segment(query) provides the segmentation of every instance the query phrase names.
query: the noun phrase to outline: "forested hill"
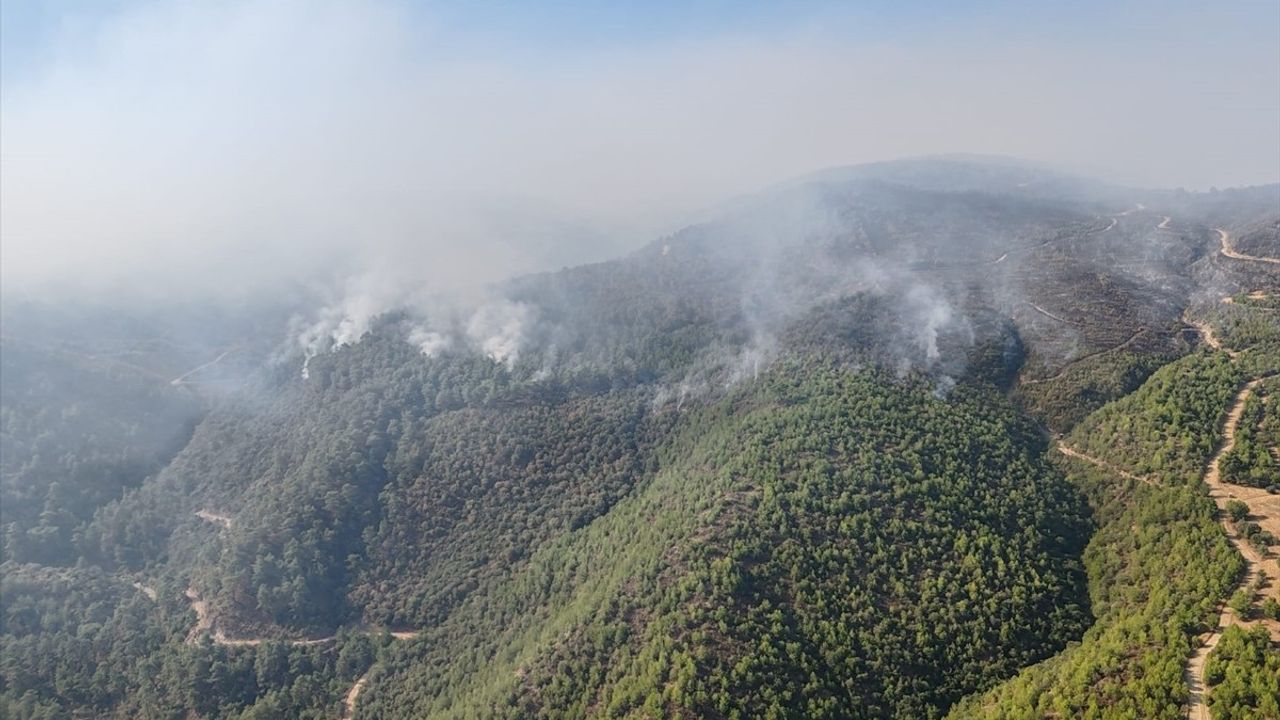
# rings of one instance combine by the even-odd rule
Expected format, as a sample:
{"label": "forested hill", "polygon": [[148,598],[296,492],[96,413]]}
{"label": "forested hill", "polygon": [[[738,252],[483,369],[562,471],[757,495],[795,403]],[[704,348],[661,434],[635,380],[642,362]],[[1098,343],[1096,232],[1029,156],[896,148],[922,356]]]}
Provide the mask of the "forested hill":
{"label": "forested hill", "polygon": [[[1264,252],[1274,188],[1193,194],[1118,188],[1015,162],[956,157],[821,173],[736,202],[719,215],[612,261],[509,280],[478,299],[389,307],[367,318],[341,317],[292,300],[243,317],[220,317],[196,348],[172,321],[107,325],[30,305],[4,326],[3,610],[0,616],[0,703],[10,717],[497,717],[927,718],[944,716],[964,696],[993,687],[1061,651],[1117,612],[1090,551],[1118,514],[1143,509],[1106,509],[1107,488],[1060,463],[1046,429],[1133,473],[1169,470],[1186,486],[1213,445],[1218,398],[1271,360],[1265,280],[1256,270],[1227,265],[1215,227],[1222,224]],[[1180,361],[1199,384],[1186,385],[1168,364],[1203,344],[1188,322],[1208,312],[1233,353]],[[1163,413],[1178,418],[1178,438],[1152,437]],[[1255,457],[1262,426],[1233,458]],[[1228,581],[1204,571],[1204,597]],[[1212,522],[1177,525],[1212,535]]]}
{"label": "forested hill", "polygon": [[1059,648],[1084,628],[1088,615],[1077,557],[1086,528],[1082,503],[1043,462],[1043,444],[985,391],[963,389],[944,402],[927,387],[823,362],[797,360],[780,364],[757,382],[694,414],[659,456],[657,472],[597,521],[537,548],[515,572],[461,604],[455,613],[389,657],[367,702],[371,717],[448,716],[557,717],[566,712],[659,717],[846,717],[852,705],[868,716],[934,717],[951,701]]}

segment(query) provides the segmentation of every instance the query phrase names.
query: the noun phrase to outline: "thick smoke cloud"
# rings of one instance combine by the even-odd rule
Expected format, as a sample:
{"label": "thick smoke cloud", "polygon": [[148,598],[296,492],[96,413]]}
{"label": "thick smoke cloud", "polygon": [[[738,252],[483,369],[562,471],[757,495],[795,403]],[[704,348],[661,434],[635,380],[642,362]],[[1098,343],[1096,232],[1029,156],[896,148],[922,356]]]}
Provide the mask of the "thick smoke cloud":
{"label": "thick smoke cloud", "polygon": [[993,36],[961,25],[945,36],[904,31],[883,39],[824,29],[821,17],[762,33],[702,34],[549,51],[466,37],[399,4],[278,1],[125,5],[125,10],[46,49],[46,62],[6,81],[3,100],[3,279],[6,288],[212,294],[322,278],[339,283],[369,273],[400,292],[473,285],[527,270],[602,259],[690,220],[721,200],[818,167],[940,151],[993,152],[1132,170],[1132,179],[1157,185],[1274,181],[1280,78],[1273,52],[1276,31],[1230,8],[1218,14],[1133,4],[1097,20],[1103,29],[1050,41],[1030,31]]}

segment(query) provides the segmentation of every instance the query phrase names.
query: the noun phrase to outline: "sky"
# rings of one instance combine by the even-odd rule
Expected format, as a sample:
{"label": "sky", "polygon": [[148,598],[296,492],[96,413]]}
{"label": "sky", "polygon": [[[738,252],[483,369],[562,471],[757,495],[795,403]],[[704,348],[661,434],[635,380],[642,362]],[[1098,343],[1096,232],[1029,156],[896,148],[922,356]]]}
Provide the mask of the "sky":
{"label": "sky", "polygon": [[0,7],[0,282],[6,290],[224,292],[325,276],[369,286],[450,288],[530,271],[605,259],[678,228],[734,197],[822,168],[932,153],[997,153],[1048,162],[1114,180],[1150,186],[1219,187],[1280,181],[1280,2],[863,2],[431,3],[325,0],[188,1],[128,0],[6,0]]}

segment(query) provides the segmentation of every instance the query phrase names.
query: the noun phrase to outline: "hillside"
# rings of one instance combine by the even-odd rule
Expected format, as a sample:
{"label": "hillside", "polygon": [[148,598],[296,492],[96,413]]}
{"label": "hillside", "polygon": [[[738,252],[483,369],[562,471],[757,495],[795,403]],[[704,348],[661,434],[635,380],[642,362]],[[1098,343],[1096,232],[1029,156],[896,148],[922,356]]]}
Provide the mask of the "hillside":
{"label": "hillside", "polygon": [[[1120,188],[1014,161],[957,157],[825,171],[739,200],[718,215],[611,261],[511,279],[464,299],[435,300],[351,318],[297,294],[208,315],[210,333],[193,341],[181,313],[119,326],[31,305],[4,324],[4,609],[0,617],[0,705],[10,717],[398,718],[402,717],[695,718],[1177,717],[1191,690],[1183,669],[1246,567],[1226,535],[1266,539],[1246,525],[1221,524],[1202,481],[1209,464],[1265,502],[1275,435],[1271,377],[1280,367],[1273,307],[1280,276],[1244,251],[1270,252],[1250,233],[1276,211],[1273,187],[1198,194]],[[1261,641],[1232,633],[1211,665],[1239,666],[1219,704],[1271,662],[1249,654]],[[1248,380],[1259,389],[1227,430],[1221,421]]]}
{"label": "hillside", "polygon": [[596,706],[602,716],[729,717],[781,716],[842,717],[850,700],[872,714],[899,717],[935,716],[944,704],[1030,660],[1050,653],[1081,630],[1086,616],[1078,571],[1070,561],[1086,529],[1079,502],[1044,465],[1031,429],[981,406],[991,398],[962,391],[945,403],[917,384],[902,387],[862,372],[809,363],[782,365],[748,390],[707,409],[694,438],[686,439],[651,480],[595,523],[535,552],[524,568],[394,655],[367,697],[373,716],[464,716],[481,708],[508,706],[507,717],[556,716],[567,708]]}
{"label": "hillside", "polygon": [[[1267,671],[1280,663],[1280,567],[1276,561],[1280,535],[1280,505],[1271,491],[1253,489],[1261,476],[1271,483],[1277,447],[1270,432],[1272,403],[1265,397],[1280,371],[1280,353],[1273,336],[1279,330],[1266,301],[1280,285],[1280,276],[1264,276],[1260,289],[1223,295],[1210,309],[1211,322],[1188,318],[1207,347],[1160,369],[1132,394],[1114,401],[1088,416],[1060,446],[1072,484],[1087,494],[1098,527],[1084,554],[1096,621],[1079,643],[1048,661],[1033,666],[989,693],[973,696],[952,709],[952,718],[1034,718],[1060,716],[1104,719],[1129,717],[1213,719],[1273,717],[1280,706],[1280,675]],[[1224,250],[1215,258],[1215,275],[1256,283],[1255,261],[1234,257]]]}

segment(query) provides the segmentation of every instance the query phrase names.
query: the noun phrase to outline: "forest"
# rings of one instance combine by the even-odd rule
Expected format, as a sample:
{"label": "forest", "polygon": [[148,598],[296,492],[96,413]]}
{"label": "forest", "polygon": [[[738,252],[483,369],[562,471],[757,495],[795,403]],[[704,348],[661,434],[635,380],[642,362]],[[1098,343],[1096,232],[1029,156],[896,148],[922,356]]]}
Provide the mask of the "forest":
{"label": "forest", "polygon": [[[1260,276],[1223,265],[1208,218],[1256,213],[1251,193],[1199,200],[1155,191],[1141,199],[1189,214],[1176,228],[1103,186],[1017,192],[1002,168],[963,174],[910,164],[783,188],[612,261],[512,279],[492,290],[526,317],[517,354],[498,357],[465,339],[433,353],[408,340],[423,326],[467,336],[466,313],[397,309],[377,315],[361,338],[303,358],[252,313],[194,348],[156,324],[98,326],[98,321],[33,323],[3,337],[0,611],[0,715],[24,718],[905,718],[1181,718],[1188,693],[1183,669],[1224,604],[1259,622],[1276,608],[1239,593],[1246,566],[1226,533],[1275,553],[1256,514],[1220,512],[1200,480],[1224,441],[1223,416],[1246,382],[1259,381],[1219,462],[1224,482],[1264,495],[1276,480],[1278,334]],[[1205,665],[1214,717],[1268,717],[1275,649],[1250,632],[1228,631]],[[235,350],[208,380],[182,378]],[[1221,348],[1187,321],[1204,319]]]}
{"label": "forest", "polygon": [[1217,421],[1244,378],[1242,370],[1223,353],[1199,353],[1165,366],[1134,392],[1092,414],[1072,430],[1071,440],[1085,451],[1139,474],[1157,476],[1164,484],[1192,484],[1198,481],[1204,465],[1218,440]]}
{"label": "forest", "polygon": [[1224,481],[1233,484],[1260,487],[1280,493],[1280,460],[1273,454],[1273,449],[1280,446],[1280,417],[1272,388],[1276,386],[1274,382],[1261,384],[1259,391],[1251,395],[1245,403],[1236,435],[1234,447],[1221,459],[1221,470]]}
{"label": "forest", "polygon": [[[458,613],[411,645],[396,648],[366,706],[373,715],[459,715],[505,705],[511,717],[560,717],[594,705],[602,716],[844,717],[851,696],[870,713],[892,717],[937,717],[946,702],[1066,643],[1088,617],[1080,571],[1056,563],[1075,554],[1086,530],[1082,504],[1045,465],[1033,431],[1010,416],[983,409],[993,399],[982,391],[942,403],[920,385],[899,387],[885,379],[812,360],[772,372],[758,384],[701,411],[651,481],[603,518],[536,553],[512,579],[463,605]],[[937,658],[933,667],[919,665],[922,656]]]}

